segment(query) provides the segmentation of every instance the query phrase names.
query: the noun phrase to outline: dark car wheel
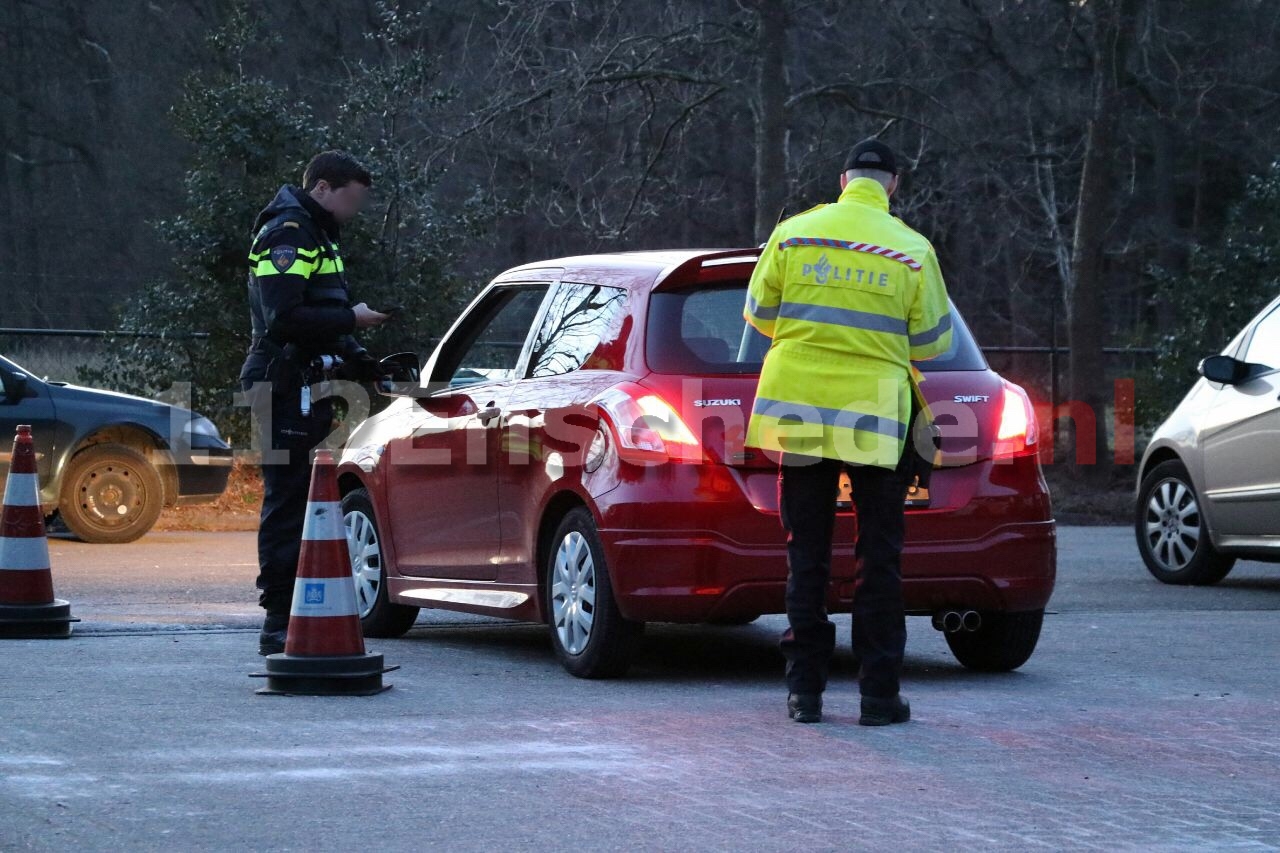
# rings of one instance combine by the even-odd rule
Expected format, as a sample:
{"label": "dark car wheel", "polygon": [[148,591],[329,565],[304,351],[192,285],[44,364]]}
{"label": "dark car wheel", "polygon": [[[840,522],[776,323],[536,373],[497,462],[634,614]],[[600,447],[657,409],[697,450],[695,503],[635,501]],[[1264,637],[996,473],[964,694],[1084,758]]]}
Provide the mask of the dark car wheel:
{"label": "dark car wheel", "polygon": [[963,631],[945,634],[947,643],[957,660],[966,668],[986,672],[1009,672],[1021,666],[1033,655],[1041,632],[1044,610],[1019,613],[984,613],[981,627],[975,631]]}
{"label": "dark car wheel", "polygon": [[568,672],[580,678],[605,678],[621,676],[627,670],[643,624],[626,619],[621,613],[614,598],[603,548],[590,512],[580,506],[566,515],[553,536],[547,559],[546,582],[550,635],[557,657]]}
{"label": "dark car wheel", "polygon": [[1220,554],[1213,548],[1207,524],[1202,512],[1199,497],[1183,464],[1175,459],[1156,465],[1142,482],[1136,509],[1135,532],[1140,552],[1147,568],[1154,577],[1167,584],[1184,585],[1211,585],[1223,579],[1233,567],[1235,559]]}
{"label": "dark car wheel", "polygon": [[128,446],[117,444],[98,444],[82,450],[71,459],[63,473],[59,504],[59,515],[72,534],[88,543],[124,543],[136,540],[153,527],[164,506],[164,491],[159,472],[143,454]]}
{"label": "dark car wheel", "polygon": [[390,601],[385,576],[380,536],[371,499],[365,489],[357,489],[345,495],[341,502],[348,548],[356,589],[357,606],[364,636],[379,638],[393,638],[402,636],[414,625],[419,613],[418,607],[397,604]]}

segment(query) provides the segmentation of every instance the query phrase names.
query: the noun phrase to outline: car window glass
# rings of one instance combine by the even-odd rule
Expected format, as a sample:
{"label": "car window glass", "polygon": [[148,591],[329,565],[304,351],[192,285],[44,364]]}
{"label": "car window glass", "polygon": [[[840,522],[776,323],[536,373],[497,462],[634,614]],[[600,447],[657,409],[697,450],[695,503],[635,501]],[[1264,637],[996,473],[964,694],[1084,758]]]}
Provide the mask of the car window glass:
{"label": "car window glass", "polygon": [[[618,339],[626,314],[626,290],[598,285],[568,283],[560,286],[553,296],[533,345],[528,376],[532,378],[562,375],[583,367],[603,342],[610,342]],[[593,363],[587,366],[614,367],[621,365]]]}
{"label": "car window glass", "polygon": [[20,375],[29,376],[24,369],[7,359],[0,357],[0,382],[3,386],[0,396],[0,403],[14,402],[8,398],[16,390],[16,377]]}
{"label": "car window glass", "polygon": [[546,284],[495,291],[492,303],[481,306],[482,315],[488,315],[468,334],[458,344],[462,352],[453,359],[454,367],[449,373],[449,384],[454,387],[493,381],[504,381],[515,377],[522,349],[532,327],[546,290]]}
{"label": "car window glass", "polygon": [[1261,364],[1276,369],[1280,369],[1280,308],[1276,308],[1256,325],[1243,361],[1255,364]]}
{"label": "car window glass", "polygon": [[[748,284],[744,281],[736,284],[724,284],[655,294],[651,297],[647,336],[647,356],[650,367],[656,372],[665,374],[704,373],[730,374],[760,372],[770,340],[745,323],[742,313]],[[985,359],[963,319],[953,306],[953,332],[951,345],[947,352],[934,359],[916,363],[923,372],[980,370],[986,367]]]}

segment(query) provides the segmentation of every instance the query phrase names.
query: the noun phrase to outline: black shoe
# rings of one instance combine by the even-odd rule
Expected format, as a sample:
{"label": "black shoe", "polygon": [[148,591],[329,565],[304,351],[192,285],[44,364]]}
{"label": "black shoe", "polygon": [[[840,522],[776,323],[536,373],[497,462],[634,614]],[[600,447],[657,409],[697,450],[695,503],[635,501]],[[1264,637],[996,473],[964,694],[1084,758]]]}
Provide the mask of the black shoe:
{"label": "black shoe", "polygon": [[797,694],[793,693],[788,695],[788,712],[789,718],[798,723],[816,723],[821,722],[822,714],[822,693],[805,693]]}
{"label": "black shoe", "polygon": [[861,697],[861,713],[859,724],[865,726],[884,726],[897,723],[904,723],[910,721],[910,707],[908,702],[899,695],[892,698],[880,698],[865,696]]}
{"label": "black shoe", "polygon": [[284,652],[287,635],[289,616],[281,614],[268,614],[264,620],[259,639],[259,654],[263,657]]}

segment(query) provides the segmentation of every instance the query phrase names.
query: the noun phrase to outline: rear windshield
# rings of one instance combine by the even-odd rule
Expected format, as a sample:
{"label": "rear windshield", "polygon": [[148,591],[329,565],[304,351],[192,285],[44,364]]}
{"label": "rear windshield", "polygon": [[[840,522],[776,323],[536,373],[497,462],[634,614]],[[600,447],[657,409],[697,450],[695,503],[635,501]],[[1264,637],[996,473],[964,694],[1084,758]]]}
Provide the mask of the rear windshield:
{"label": "rear windshield", "polygon": [[[647,360],[651,369],[660,374],[748,374],[760,372],[770,341],[746,323],[742,316],[748,283],[743,282],[655,294],[651,297],[647,336]],[[983,370],[988,365],[965,323],[952,305],[953,326],[952,345],[944,355],[916,365],[925,372]]]}

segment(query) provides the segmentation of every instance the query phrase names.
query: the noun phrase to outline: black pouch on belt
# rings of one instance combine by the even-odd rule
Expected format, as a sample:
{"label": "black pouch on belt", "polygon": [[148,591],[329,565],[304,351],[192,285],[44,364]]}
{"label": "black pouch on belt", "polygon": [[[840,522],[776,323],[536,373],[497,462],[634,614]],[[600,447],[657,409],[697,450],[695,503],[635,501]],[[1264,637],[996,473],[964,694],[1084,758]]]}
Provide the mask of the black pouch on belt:
{"label": "black pouch on belt", "polygon": [[267,367],[267,379],[272,385],[273,396],[282,397],[296,396],[307,382],[304,367],[300,362],[301,355],[295,345],[290,344],[285,346],[272,358]]}
{"label": "black pouch on belt", "polygon": [[929,416],[928,411],[920,404],[918,387],[913,381],[911,415],[905,448],[897,470],[904,475],[905,483],[927,490],[936,462],[940,459],[941,431]]}

